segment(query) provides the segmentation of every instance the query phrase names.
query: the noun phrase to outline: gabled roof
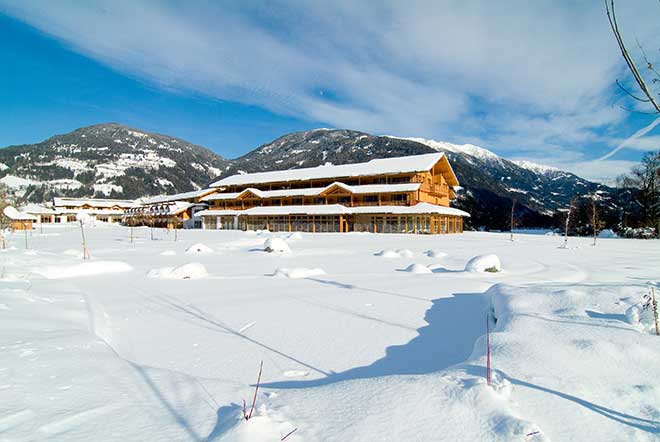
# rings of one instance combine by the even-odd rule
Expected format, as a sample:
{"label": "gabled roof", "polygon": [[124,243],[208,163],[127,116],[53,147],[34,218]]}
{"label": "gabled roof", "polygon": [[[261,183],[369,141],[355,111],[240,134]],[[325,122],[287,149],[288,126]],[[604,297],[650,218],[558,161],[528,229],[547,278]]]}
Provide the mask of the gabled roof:
{"label": "gabled roof", "polygon": [[165,195],[147,198],[143,199],[141,203],[146,205],[153,204],[158,204],[162,203],[193,199],[200,198],[210,194],[214,193],[218,190],[216,189],[205,188],[207,189],[203,189],[170,195]]}
{"label": "gabled roof", "polygon": [[212,183],[211,187],[229,186],[298,181],[321,179],[395,174],[428,171],[439,161],[444,157],[444,153],[432,153],[428,154],[372,160],[367,162],[361,163],[338,165],[329,165],[307,168],[233,175]]}

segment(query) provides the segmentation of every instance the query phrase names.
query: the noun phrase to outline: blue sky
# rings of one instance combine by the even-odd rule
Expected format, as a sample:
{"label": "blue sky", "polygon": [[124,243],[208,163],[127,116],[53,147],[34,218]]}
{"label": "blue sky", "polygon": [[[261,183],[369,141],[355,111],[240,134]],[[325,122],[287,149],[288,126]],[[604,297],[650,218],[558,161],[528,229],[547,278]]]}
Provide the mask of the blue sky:
{"label": "blue sky", "polygon": [[[568,169],[588,178],[607,180],[627,170],[646,151],[660,148],[659,127],[627,142],[617,153],[599,161],[640,129],[652,123],[656,117],[623,111],[620,106],[635,107],[614,85],[615,79],[629,80],[608,27],[601,1],[509,1],[505,3],[484,1],[352,2],[307,2],[300,0],[275,0],[268,2],[197,1],[193,3],[118,0],[87,2],[68,1],[0,0],[0,55],[5,62],[0,75],[0,146],[33,142],[89,124],[111,121],[179,137],[208,147],[226,157],[233,158],[288,132],[319,127],[344,127],[379,134],[410,136],[481,145],[509,158],[530,160]],[[618,6],[622,28],[651,48],[654,55],[660,45],[660,7],[648,0],[630,0]]]}

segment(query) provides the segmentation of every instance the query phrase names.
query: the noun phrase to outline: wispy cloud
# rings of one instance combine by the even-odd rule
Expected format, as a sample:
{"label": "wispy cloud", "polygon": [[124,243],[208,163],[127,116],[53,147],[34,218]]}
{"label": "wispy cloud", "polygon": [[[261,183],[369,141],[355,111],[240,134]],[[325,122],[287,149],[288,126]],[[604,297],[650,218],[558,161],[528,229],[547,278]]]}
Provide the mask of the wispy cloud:
{"label": "wispy cloud", "polygon": [[[461,142],[478,140],[500,152],[580,152],[584,157],[593,145],[611,146],[612,129],[626,121],[626,113],[613,106],[614,80],[622,69],[600,2],[515,1],[463,1],[310,2],[299,0],[276,0],[261,3],[243,2],[224,4],[204,0],[193,7],[174,2],[138,2],[123,0],[89,2],[68,1],[0,0],[0,9],[57,38],[79,51],[127,74],[179,93],[191,93],[263,107],[272,111],[338,127],[349,127],[374,132],[442,139]],[[629,4],[620,11],[622,19],[634,20],[637,36],[652,33],[656,20]]]}

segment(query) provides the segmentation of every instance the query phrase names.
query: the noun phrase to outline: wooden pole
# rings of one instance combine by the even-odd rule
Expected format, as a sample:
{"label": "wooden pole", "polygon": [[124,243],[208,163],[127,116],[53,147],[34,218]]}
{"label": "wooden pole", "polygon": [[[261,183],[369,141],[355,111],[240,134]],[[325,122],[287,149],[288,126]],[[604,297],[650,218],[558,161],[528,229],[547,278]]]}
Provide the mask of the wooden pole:
{"label": "wooden pole", "polygon": [[23,222],[24,237],[25,243],[25,249],[28,249],[28,242],[27,227],[27,223]]}
{"label": "wooden pole", "polygon": [[86,240],[84,232],[83,223],[83,222],[82,218],[79,222],[81,231],[82,238],[83,254],[83,260],[90,259],[90,257],[86,244]]}
{"label": "wooden pole", "polygon": [[656,335],[660,336],[660,332],[658,315],[658,311],[657,300],[656,300],[654,287],[651,287],[652,296],[652,300],[651,298],[653,312]]}

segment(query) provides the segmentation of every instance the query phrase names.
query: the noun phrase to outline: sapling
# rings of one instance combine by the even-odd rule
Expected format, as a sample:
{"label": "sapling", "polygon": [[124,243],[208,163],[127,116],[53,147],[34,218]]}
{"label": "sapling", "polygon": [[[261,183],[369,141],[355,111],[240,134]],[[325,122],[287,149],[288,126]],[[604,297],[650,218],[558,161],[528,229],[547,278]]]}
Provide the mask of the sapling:
{"label": "sapling", "polygon": [[490,336],[490,321],[489,314],[487,314],[486,319],[487,342],[487,371],[486,375],[487,385],[491,387],[491,359]]}
{"label": "sapling", "polygon": [[515,222],[514,218],[514,214],[516,203],[516,199],[513,199],[512,202],[511,212],[510,221],[510,241],[514,241],[514,231],[513,233]]}
{"label": "sapling", "polygon": [[78,213],[76,216],[77,220],[78,220],[81,232],[82,241],[83,255],[83,259],[85,260],[90,259],[90,255],[86,244],[86,239],[84,229],[84,222],[90,218],[87,215],[82,213]]}
{"label": "sapling", "polygon": [[263,366],[263,360],[261,360],[260,367],[258,377],[254,392],[253,399],[249,413],[248,414],[245,400],[243,400],[243,416],[246,421],[250,420],[252,416],[256,403],[257,395],[260,384]]}
{"label": "sapling", "polygon": [[24,239],[25,243],[25,249],[28,249],[28,242],[27,227],[27,223],[25,222],[23,222]]}
{"label": "sapling", "polygon": [[658,307],[654,287],[651,287],[650,294],[646,294],[643,299],[644,299],[643,310],[649,310],[649,309],[653,312],[655,331],[656,331],[656,335],[660,336],[660,331],[658,313]]}
{"label": "sapling", "polygon": [[576,200],[576,198],[573,198],[570,203],[566,217],[565,224],[565,228],[564,243],[562,247],[563,248],[567,248],[568,238],[568,233],[571,220],[571,216],[573,212]]}

